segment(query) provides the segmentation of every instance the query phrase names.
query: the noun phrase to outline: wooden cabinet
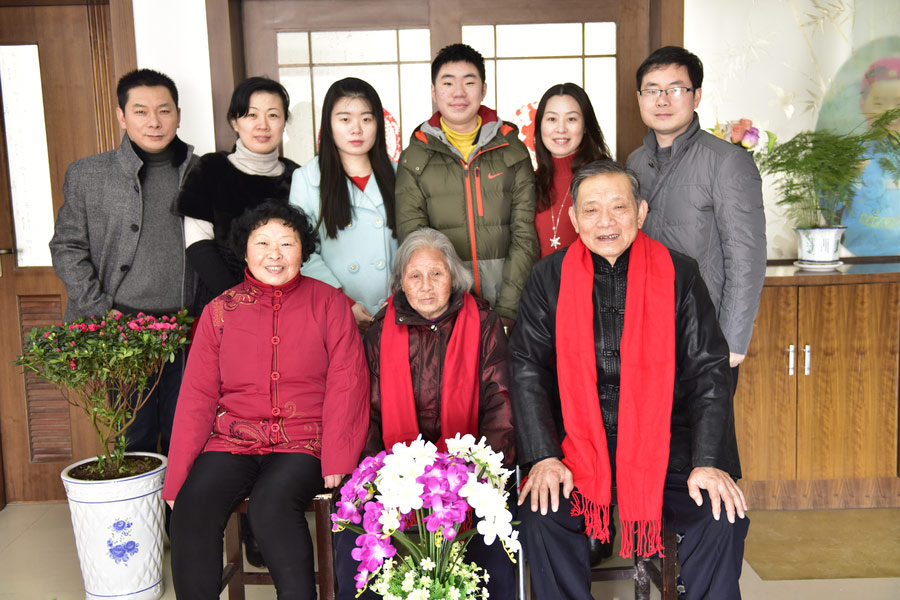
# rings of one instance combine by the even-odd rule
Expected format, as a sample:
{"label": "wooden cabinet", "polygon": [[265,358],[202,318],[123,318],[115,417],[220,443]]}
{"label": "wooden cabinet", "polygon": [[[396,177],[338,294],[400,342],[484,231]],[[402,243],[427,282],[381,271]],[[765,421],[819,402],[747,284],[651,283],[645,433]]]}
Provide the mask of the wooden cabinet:
{"label": "wooden cabinet", "polygon": [[804,508],[866,506],[900,506],[900,480],[898,476],[898,372],[900,368],[900,272],[893,277],[852,275],[767,277],[748,358],[740,369],[739,385],[735,398],[735,420],[744,478],[741,484],[755,508]]}

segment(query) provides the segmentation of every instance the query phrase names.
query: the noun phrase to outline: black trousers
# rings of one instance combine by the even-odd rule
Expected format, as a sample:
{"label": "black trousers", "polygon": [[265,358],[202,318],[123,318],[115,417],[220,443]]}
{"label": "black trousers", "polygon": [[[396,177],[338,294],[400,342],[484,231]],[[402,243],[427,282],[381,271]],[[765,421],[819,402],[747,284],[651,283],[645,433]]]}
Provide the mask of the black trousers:
{"label": "black trousers", "polygon": [[[146,402],[138,412],[135,420],[126,432],[127,446],[128,451],[158,452],[160,447],[163,455],[168,455],[176,406],[186,359],[184,349],[175,354],[175,362],[165,362],[159,383],[149,396]],[[133,407],[135,398],[131,397],[131,404]]]}
{"label": "black trousers", "polygon": [[248,515],[261,551],[273,578],[279,600],[307,600],[316,598],[313,546],[305,514],[307,503],[324,488],[320,460],[304,453],[275,453],[260,455],[240,455],[221,452],[205,452],[198,457],[176,499],[171,521],[170,541],[174,589],[179,600],[218,600],[223,567],[222,562],[224,528],[232,511],[240,502],[249,496]]}
{"label": "black trousers", "polygon": [[[492,545],[484,545],[482,536],[476,533],[470,540],[466,549],[465,561],[481,566],[490,576],[486,587],[492,600],[514,600],[516,595],[515,566],[506,553],[500,541],[495,539]],[[338,591],[336,600],[354,600],[357,592],[354,579],[359,563],[351,557],[351,551],[356,547],[355,542],[358,534],[346,529],[334,534],[335,567]],[[376,600],[380,597],[367,588],[359,600]],[[514,510],[515,500],[511,499],[511,510]]]}
{"label": "black trousers", "polygon": [[[735,524],[728,523],[723,507],[720,520],[713,519],[708,494],[703,490],[703,504],[699,508],[687,493],[686,474],[668,474],[663,497],[663,511],[670,526],[682,537],[678,545],[678,555],[687,600],[739,600],[741,596],[738,582],[741,573],[744,543],[749,526],[749,518],[736,518]],[[540,598],[553,599],[587,600],[592,598],[587,538],[584,534],[584,517],[571,517],[571,503],[560,494],[559,512],[549,511],[546,516],[531,511],[528,501],[519,508],[520,528],[526,557],[531,567],[532,585]]]}

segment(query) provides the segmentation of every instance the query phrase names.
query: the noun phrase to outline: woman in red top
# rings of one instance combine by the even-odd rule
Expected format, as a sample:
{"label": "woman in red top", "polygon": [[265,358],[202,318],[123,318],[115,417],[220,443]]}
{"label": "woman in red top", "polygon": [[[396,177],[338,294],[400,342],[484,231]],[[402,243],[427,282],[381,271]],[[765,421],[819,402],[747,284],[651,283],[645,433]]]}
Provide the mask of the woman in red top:
{"label": "woman in red top", "polygon": [[568,210],[572,205],[569,187],[574,172],[584,165],[596,160],[611,158],[610,154],[589,98],[581,87],[573,83],[556,84],[546,91],[539,102],[535,119],[534,147],[538,165],[536,172],[538,200],[535,224],[543,258],[559,249],[567,248],[578,237],[568,215]]}
{"label": "woman in red top", "polygon": [[193,342],[177,404],[168,467],[162,496],[173,508],[170,533],[174,587],[179,598],[210,600],[219,598],[222,569],[223,530],[231,511],[249,497],[248,513],[259,547],[272,575],[279,599],[312,599],[316,597],[311,540],[304,511],[310,499],[325,488],[333,488],[356,467],[366,439],[369,417],[369,380],[362,342],[349,306],[339,289],[299,274],[301,263],[315,249],[314,229],[300,210],[283,202],[269,201],[247,212],[232,224],[232,246],[247,264],[244,281],[218,296],[204,308]]}

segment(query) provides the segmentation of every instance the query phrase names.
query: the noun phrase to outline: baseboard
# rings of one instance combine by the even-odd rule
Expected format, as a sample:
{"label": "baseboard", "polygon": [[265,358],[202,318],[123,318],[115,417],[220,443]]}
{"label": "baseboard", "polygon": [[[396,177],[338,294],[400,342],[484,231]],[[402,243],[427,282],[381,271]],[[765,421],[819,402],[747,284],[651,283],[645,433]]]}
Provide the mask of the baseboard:
{"label": "baseboard", "polygon": [[751,509],[764,510],[786,509],[791,510],[853,508],[900,508],[900,478],[893,477],[875,478],[777,481],[740,481],[739,485],[743,491]]}

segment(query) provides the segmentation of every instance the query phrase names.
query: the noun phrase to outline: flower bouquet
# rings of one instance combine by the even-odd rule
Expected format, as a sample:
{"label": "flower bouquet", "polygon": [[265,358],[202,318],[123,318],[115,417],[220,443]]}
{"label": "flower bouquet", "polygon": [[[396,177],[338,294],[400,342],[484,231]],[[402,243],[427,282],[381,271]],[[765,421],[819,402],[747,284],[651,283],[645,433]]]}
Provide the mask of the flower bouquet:
{"label": "flower bouquet", "polygon": [[[514,563],[512,553],[519,550],[518,532],[512,529],[512,516],[507,507],[508,492],[506,487],[511,472],[501,467],[502,454],[494,452],[483,438],[477,443],[472,435],[446,439],[447,452],[439,452],[434,444],[418,438],[410,444],[395,444],[392,449],[364,459],[343,487],[332,518],[335,532],[346,527],[360,534],[351,556],[359,562],[356,586],[361,592],[370,582],[372,590],[388,600],[442,598],[457,599],[486,597],[480,586],[489,578],[480,567],[465,562],[465,550],[469,539],[477,533],[483,536],[485,544],[490,545],[499,539]],[[475,528],[470,527],[470,509],[479,520]],[[404,552],[399,553],[394,542],[398,542]]]}
{"label": "flower bouquet", "polygon": [[755,127],[750,119],[742,119],[738,120],[726,122],[724,125],[717,122],[715,127],[708,130],[714,135],[719,138],[741,146],[751,152],[756,160],[758,153],[769,153],[773,150],[776,140],[776,136],[772,132],[766,131],[767,141],[765,145],[760,144],[761,135],[759,129]]}
{"label": "flower bouquet", "polygon": [[[134,474],[126,466],[126,439],[124,435],[158,381],[165,363],[173,361],[176,353],[188,344],[188,325],[192,320],[185,310],[174,315],[157,318],[139,313],[135,318],[118,313],[80,319],[69,323],[33,328],[16,363],[57,386],[66,393],[70,402],[82,409],[91,421],[101,447],[101,456],[84,467],[86,472],[75,477],[93,479],[113,479]],[[137,390],[141,390],[132,404],[130,400]]]}

